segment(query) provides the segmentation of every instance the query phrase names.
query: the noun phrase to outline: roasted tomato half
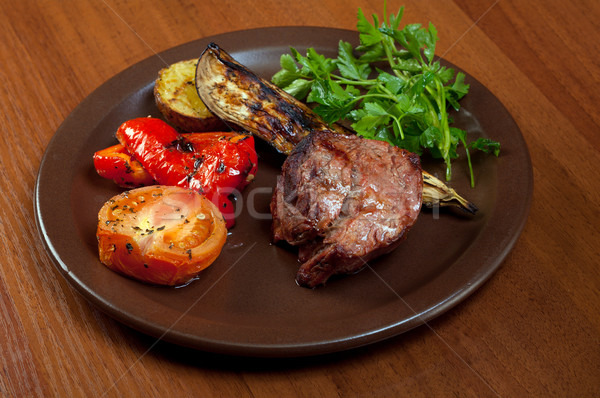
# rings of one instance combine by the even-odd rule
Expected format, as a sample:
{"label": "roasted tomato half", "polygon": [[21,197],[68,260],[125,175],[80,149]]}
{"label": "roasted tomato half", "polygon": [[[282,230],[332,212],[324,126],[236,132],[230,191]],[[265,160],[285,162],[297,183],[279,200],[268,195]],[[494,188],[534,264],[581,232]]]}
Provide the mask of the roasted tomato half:
{"label": "roasted tomato half", "polygon": [[226,240],[227,232],[223,216],[212,202],[199,193],[180,187],[155,185],[126,191],[108,200],[99,211],[97,233],[100,259],[103,264],[115,271],[136,279],[153,284],[175,286],[188,283],[213,262],[219,255]]}

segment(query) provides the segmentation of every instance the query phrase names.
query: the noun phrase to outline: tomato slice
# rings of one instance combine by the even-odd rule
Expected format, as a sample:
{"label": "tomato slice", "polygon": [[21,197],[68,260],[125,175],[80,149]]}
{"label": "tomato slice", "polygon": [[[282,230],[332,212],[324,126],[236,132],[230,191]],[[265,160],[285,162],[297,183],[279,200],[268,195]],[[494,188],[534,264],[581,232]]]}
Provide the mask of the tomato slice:
{"label": "tomato slice", "polygon": [[179,187],[155,185],[126,191],[108,200],[99,211],[97,233],[100,261],[110,269],[133,278],[153,284],[173,286],[185,284],[192,280],[218,257],[226,241],[227,231],[223,217],[215,205],[205,197],[197,192]]}

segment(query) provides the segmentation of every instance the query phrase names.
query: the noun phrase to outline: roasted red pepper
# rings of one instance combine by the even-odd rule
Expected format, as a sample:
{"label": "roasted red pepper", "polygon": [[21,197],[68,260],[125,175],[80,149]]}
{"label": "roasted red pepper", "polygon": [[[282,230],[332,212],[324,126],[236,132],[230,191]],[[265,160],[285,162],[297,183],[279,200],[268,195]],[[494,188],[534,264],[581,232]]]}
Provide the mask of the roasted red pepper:
{"label": "roasted red pepper", "polygon": [[[228,196],[236,190],[241,191],[255,176],[257,165],[257,156],[254,146],[254,141],[251,135],[229,132],[180,134],[173,128],[160,119],[148,118],[138,118],[123,123],[119,128],[116,135],[125,153],[140,163],[149,176],[158,184],[184,187],[200,192],[219,207],[227,223],[228,228],[234,225],[234,206]],[[120,156],[116,156],[114,167],[119,177],[127,173]],[[106,170],[106,164],[100,164],[105,169],[99,169],[99,162],[94,161],[99,174],[104,176],[109,174]],[[113,152],[120,153],[121,149],[115,146]]]}
{"label": "roasted red pepper", "polygon": [[111,179],[118,185],[125,188],[130,188],[151,185],[155,183],[154,179],[144,168],[140,162],[133,158],[122,144],[117,144],[96,152],[93,157],[95,168],[99,175],[107,179]]}
{"label": "roasted red pepper", "polygon": [[[203,186],[205,194],[218,191],[226,195],[234,188],[240,191],[248,185],[254,178],[257,168],[257,155],[254,145],[254,140],[252,135],[229,132],[209,132],[207,133],[193,133],[182,136],[194,147],[195,153],[200,154],[200,158],[196,155],[194,164],[196,168],[192,177],[193,180],[205,181]],[[200,161],[201,165],[196,164]]]}

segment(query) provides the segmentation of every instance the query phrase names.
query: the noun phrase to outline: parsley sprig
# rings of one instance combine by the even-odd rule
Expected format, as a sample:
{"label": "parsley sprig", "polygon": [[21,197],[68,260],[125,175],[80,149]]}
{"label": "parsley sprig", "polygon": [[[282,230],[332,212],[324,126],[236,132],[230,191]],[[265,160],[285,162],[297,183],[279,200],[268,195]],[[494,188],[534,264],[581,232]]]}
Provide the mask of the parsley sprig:
{"label": "parsley sprig", "polygon": [[474,177],[469,150],[479,150],[499,156],[500,143],[486,138],[480,138],[468,144],[465,130],[450,126],[452,121],[447,108],[460,109],[459,100],[468,93],[469,86],[465,81],[465,75],[442,65],[435,57],[435,47],[438,40],[437,30],[431,22],[426,28],[418,24],[408,24],[400,28],[404,7],[396,13],[386,17],[385,10],[381,24],[375,13],[371,24],[359,8],[357,27],[360,43],[355,49],[349,42],[339,41],[337,59],[327,58],[310,47],[304,56],[294,48],[290,48],[291,54],[283,54],[280,59],[281,70],[272,77],[272,82],[299,99],[316,104],[314,111],[330,124],[347,119],[356,133],[367,138],[382,140],[419,154],[428,151],[432,157],[444,159],[446,167],[446,179],[451,180],[451,160],[458,157],[457,148],[461,143],[466,153],[472,186],[474,186]]}

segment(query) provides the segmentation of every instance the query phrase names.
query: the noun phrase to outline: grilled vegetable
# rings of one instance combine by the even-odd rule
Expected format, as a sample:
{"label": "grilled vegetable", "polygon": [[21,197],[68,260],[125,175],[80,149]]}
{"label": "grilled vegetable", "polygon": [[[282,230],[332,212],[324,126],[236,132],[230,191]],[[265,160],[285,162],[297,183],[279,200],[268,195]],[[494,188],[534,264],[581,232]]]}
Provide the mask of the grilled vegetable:
{"label": "grilled vegetable", "polygon": [[223,122],[209,111],[199,97],[195,88],[194,81],[197,59],[178,62],[160,70],[154,86],[154,95],[156,104],[159,110],[171,124],[187,132],[221,131],[227,129]]}
{"label": "grilled vegetable", "polygon": [[[352,133],[339,125],[328,125],[306,105],[264,79],[259,77],[245,67],[234,60],[229,54],[214,43],[210,43],[204,51],[198,62],[196,73],[196,88],[201,99],[211,111],[222,119],[239,126],[265,140],[282,153],[289,154],[296,144],[312,132],[331,131],[346,134]],[[429,174],[424,176],[423,201],[426,206],[454,205],[472,213],[478,211],[476,206],[460,196],[455,191],[433,176]]]}
{"label": "grilled vegetable", "polygon": [[173,286],[185,284],[193,279],[201,271],[213,263],[220,253],[226,241],[227,231],[221,214],[215,205],[199,193],[179,187],[151,186],[126,191],[105,202],[98,215],[97,235],[100,261],[114,271],[148,283]]}
{"label": "grilled vegetable", "polygon": [[94,166],[98,174],[104,178],[111,179],[120,187],[129,188],[156,184],[154,178],[145,170],[140,162],[133,158],[124,146],[120,144],[117,144],[96,152],[93,156]]}
{"label": "grilled vegetable", "polygon": [[210,43],[200,58],[196,72],[196,88],[201,99],[212,112],[223,120],[235,124],[267,141],[280,152],[289,154],[295,145],[312,131],[331,131],[346,132],[339,126],[330,127],[306,105],[269,82],[259,77],[233,59],[230,55],[213,43]]}
{"label": "grilled vegetable", "polygon": [[440,180],[429,173],[423,170],[423,204],[428,207],[443,206],[456,206],[461,208],[474,215],[478,211],[478,207],[473,203],[465,199],[456,193],[456,191],[448,186]]}
{"label": "grilled vegetable", "polygon": [[120,126],[116,134],[117,138],[130,154],[139,160],[145,170],[160,184],[188,188],[203,194],[217,206],[227,221],[228,228],[234,225],[234,208],[229,196],[236,190],[242,190],[255,176],[257,165],[257,156],[254,146],[254,141],[251,135],[228,132],[222,133],[208,133],[180,134],[173,128],[162,120],[153,118],[138,118],[127,121]]}

